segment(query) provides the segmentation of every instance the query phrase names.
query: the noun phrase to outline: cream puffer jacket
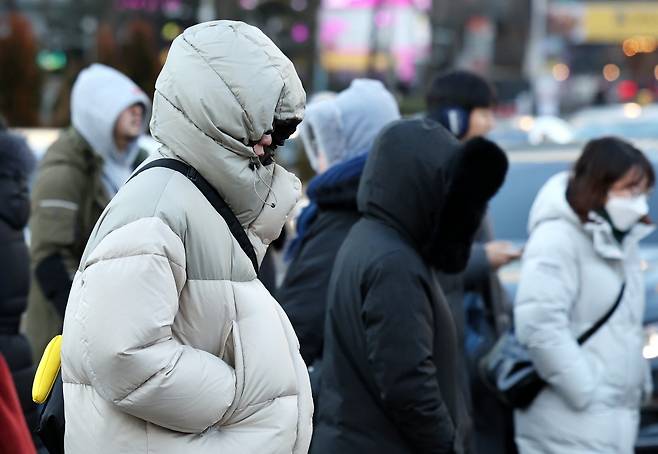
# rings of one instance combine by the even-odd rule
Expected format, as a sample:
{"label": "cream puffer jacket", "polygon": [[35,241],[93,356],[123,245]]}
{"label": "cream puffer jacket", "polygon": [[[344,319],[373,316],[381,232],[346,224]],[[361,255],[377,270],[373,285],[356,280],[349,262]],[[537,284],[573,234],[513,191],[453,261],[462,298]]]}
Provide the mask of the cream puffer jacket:
{"label": "cream puffer jacket", "polygon": [[[284,312],[257,278],[251,262],[231,234],[226,223],[185,175],[158,167],[139,174],[122,189],[105,210],[91,236],[72,287],[64,324],[62,360],[66,424],[65,446],[67,454],[96,453],[218,454],[223,453],[307,453],[311,435],[312,402],[307,371],[299,353],[297,339]],[[175,40],[157,82],[151,128],[154,137],[163,144],[160,154],[190,163],[220,192],[246,231],[261,261],[270,242],[276,238],[300,195],[300,180],[277,165],[258,166],[251,144],[272,128],[274,119],[302,118],[306,93],[291,63],[260,30],[239,22],[220,21],[194,25]]]}

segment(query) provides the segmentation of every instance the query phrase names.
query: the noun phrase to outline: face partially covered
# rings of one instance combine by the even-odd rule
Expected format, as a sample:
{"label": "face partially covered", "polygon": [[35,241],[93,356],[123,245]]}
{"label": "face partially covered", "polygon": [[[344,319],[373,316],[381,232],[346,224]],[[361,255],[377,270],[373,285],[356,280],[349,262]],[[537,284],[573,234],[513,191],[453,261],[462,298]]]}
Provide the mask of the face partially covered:
{"label": "face partially covered", "polygon": [[254,152],[262,162],[269,157],[266,150],[272,143],[272,138],[271,134],[264,134],[261,138],[259,142],[253,146]]}
{"label": "face partially covered", "polygon": [[297,125],[301,122],[297,119],[291,119],[293,120],[281,121],[275,120],[274,123],[273,130],[266,133],[261,138],[253,147],[254,152],[257,156],[262,164],[266,166],[271,164],[274,160],[274,155],[276,148],[283,145],[285,141],[295,132]]}

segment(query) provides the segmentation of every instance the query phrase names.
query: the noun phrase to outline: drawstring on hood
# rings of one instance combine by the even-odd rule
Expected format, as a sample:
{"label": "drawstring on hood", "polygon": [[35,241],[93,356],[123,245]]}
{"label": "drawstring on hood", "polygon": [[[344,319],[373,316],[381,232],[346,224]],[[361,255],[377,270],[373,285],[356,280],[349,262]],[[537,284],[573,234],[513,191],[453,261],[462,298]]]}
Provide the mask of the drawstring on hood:
{"label": "drawstring on hood", "polygon": [[[265,198],[263,198],[258,191],[255,178],[253,188],[255,193],[258,198],[264,205],[268,206],[273,209],[275,208],[278,201],[276,193],[273,189],[271,184],[266,181],[260,174],[260,168],[263,167],[267,168],[267,166],[261,165],[257,158],[251,161],[253,165],[252,167],[257,176],[259,181],[268,189],[268,194],[271,194],[274,200],[271,202],[267,202],[267,194]],[[273,181],[274,177],[275,166],[271,166],[273,171],[269,172],[270,181]],[[275,163],[274,157],[270,158],[273,163]]]}
{"label": "drawstring on hood", "polygon": [[114,69],[101,64],[94,64],[81,72],[72,88],[71,107],[72,123],[74,127],[90,145],[94,152],[104,159],[102,179],[108,195],[112,197],[127,180],[132,172],[132,165],[139,152],[137,139],[130,143],[125,151],[118,150],[114,137],[115,125],[121,113],[132,105],[139,104],[144,107],[144,116],[142,124],[142,132],[146,127],[150,112],[150,101],[141,89],[125,75]]}

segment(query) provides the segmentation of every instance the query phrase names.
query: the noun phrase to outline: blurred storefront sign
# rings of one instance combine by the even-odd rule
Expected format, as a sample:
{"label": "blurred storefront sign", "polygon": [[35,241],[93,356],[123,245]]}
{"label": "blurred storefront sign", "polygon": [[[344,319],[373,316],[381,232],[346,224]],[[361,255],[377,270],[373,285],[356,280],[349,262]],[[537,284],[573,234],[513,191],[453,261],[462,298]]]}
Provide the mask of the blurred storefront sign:
{"label": "blurred storefront sign", "polygon": [[474,16],[467,21],[465,28],[463,49],[458,61],[458,66],[481,74],[487,74],[490,70],[493,58],[495,39],[495,27],[491,20],[484,16]]}
{"label": "blurred storefront sign", "polygon": [[[571,40],[577,43],[617,43],[635,37],[640,48],[648,38],[658,38],[658,1],[634,2],[615,1],[617,2],[565,2],[555,3],[550,6],[549,17],[550,28],[554,32],[568,36]],[[628,46],[635,46],[632,42]]]}
{"label": "blurred storefront sign", "polygon": [[393,72],[398,80],[407,83],[413,82],[416,77],[416,66],[428,57],[431,43],[431,33],[428,13],[432,2],[428,0],[324,0],[319,13],[318,43],[322,66],[327,72],[341,73],[366,74],[370,72]]}

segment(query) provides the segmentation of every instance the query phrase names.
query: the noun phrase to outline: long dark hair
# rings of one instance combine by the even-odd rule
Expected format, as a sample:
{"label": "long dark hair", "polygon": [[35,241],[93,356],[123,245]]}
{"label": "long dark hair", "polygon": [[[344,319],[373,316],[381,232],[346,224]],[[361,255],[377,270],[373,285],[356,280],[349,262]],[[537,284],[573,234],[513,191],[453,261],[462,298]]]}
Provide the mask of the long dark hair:
{"label": "long dark hair", "polygon": [[618,138],[612,137],[604,137],[587,143],[581,156],[575,163],[567,191],[567,198],[571,206],[583,222],[586,221],[590,212],[603,208],[608,192],[612,186],[632,169],[637,169],[636,180],[638,184],[646,180],[649,188],[655,185],[655,174],[652,165],[643,153],[632,145]]}

